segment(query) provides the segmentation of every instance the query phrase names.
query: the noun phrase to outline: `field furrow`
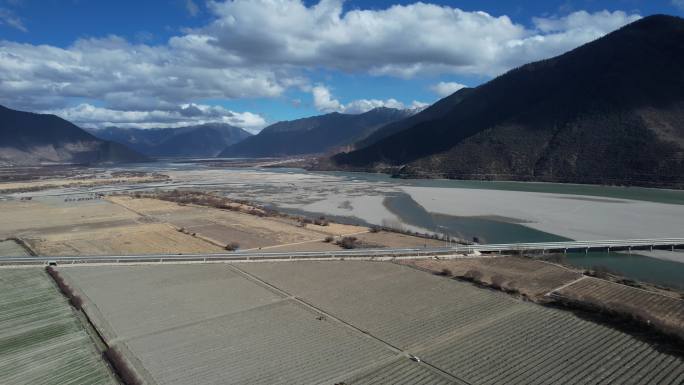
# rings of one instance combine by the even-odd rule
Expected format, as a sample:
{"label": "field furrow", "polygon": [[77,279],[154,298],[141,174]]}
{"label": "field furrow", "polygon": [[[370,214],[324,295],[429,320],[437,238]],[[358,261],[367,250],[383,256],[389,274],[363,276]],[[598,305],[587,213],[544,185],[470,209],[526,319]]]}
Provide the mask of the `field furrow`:
{"label": "field furrow", "polygon": [[53,284],[50,277],[40,268],[29,269],[0,269],[0,290],[3,294],[0,298],[0,384],[116,384],[116,381],[91,340],[65,299]]}

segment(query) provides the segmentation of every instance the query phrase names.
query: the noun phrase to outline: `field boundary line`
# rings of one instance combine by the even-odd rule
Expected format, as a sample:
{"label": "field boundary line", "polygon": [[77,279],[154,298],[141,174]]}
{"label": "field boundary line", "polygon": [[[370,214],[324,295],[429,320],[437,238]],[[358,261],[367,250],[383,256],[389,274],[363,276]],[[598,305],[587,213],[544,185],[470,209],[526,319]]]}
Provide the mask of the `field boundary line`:
{"label": "field boundary line", "polygon": [[155,335],[184,328],[201,324],[205,322],[210,322],[215,320],[253,310],[276,305],[295,299],[292,297],[282,297],[282,298],[267,304],[260,305],[239,311],[227,313],[223,313],[198,320],[192,321],[177,325],[145,333],[142,333],[126,337],[115,338],[110,341],[113,344],[119,345],[121,343],[126,343],[133,340]]}
{"label": "field boundary line", "polygon": [[225,245],[217,241],[205,236],[188,234],[180,231],[182,227],[178,227],[169,222],[165,221],[161,221],[157,218],[147,214],[145,214],[129,207],[121,203],[105,198],[105,200],[111,203],[119,206],[131,212],[132,212],[140,217],[150,221],[150,223],[156,223],[163,224],[167,226],[173,230],[194,238],[195,238],[212,245],[221,248],[225,248]]}
{"label": "field boundary line", "polygon": [[556,292],[566,288],[572,285],[589,277],[585,275],[582,275],[582,276],[576,279],[566,283],[558,287],[551,290],[545,294],[543,295],[550,298]]}
{"label": "field boundary line", "polygon": [[[296,296],[295,296],[280,288],[266,281],[231,264],[227,264],[227,267],[237,272],[241,273],[246,277],[250,279],[255,280],[269,286],[285,295],[290,296],[296,302],[317,313],[334,320],[345,327],[362,336],[380,343],[393,352],[408,357],[412,356],[409,352],[397,347],[367,331],[361,329],[348,322],[341,319]],[[425,361],[420,362],[431,368],[438,371],[453,381],[458,383],[469,384],[468,382],[444,370]]]}
{"label": "field boundary line", "polygon": [[573,268],[566,266],[562,264],[549,261],[539,258],[530,258],[532,259],[548,265],[556,267],[572,272],[579,274],[582,274],[582,271],[577,269],[578,268]]}
{"label": "field boundary line", "polygon": [[[106,320],[101,317],[101,313],[93,301],[78,287],[73,283],[71,277],[64,277],[65,281],[76,291],[76,295],[86,299],[79,309],[75,308],[68,302],[67,303],[75,318],[87,335],[95,351],[99,353],[100,357],[107,367],[112,377],[118,382],[124,383],[114,363],[104,355],[105,351],[112,348],[113,344],[105,338],[104,333],[113,330]],[[140,376],[148,385],[157,385],[157,383],[151,376],[136,356],[132,354],[125,356],[125,360],[133,369],[136,375]],[[47,276],[55,290],[66,300],[68,300],[66,295],[60,290],[54,277],[46,273]],[[91,307],[90,304],[96,311],[95,317],[104,324],[100,326],[88,312]],[[101,330],[98,326],[102,327]]]}
{"label": "field boundary line", "polygon": [[543,295],[549,297],[554,296],[563,296],[556,292],[566,288],[567,288],[580,281],[584,279],[590,279],[618,286],[625,288],[629,290],[635,290],[643,292],[648,294],[655,295],[675,301],[682,302],[680,303],[684,304],[684,298],[678,298],[666,295],[658,292],[636,287],[608,280],[590,276],[582,275],[582,277],[556,288]]}
{"label": "field boundary line", "polygon": [[621,283],[603,279],[589,276],[586,278],[590,278],[615,285],[621,286],[630,289],[641,291],[649,294],[656,295],[673,300],[683,302],[684,304],[684,298],[677,298],[673,297],[657,292],[628,285],[623,284]]}

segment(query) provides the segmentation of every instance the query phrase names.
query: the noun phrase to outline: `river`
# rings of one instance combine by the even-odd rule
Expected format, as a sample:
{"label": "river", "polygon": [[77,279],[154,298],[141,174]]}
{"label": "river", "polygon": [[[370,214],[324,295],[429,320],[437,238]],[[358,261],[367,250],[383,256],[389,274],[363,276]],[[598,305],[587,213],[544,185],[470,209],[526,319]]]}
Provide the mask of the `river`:
{"label": "river", "polygon": [[[220,168],[200,163],[187,162],[144,164],[135,167],[140,170],[164,172],[172,177],[172,182],[156,186],[160,188],[201,188],[216,191],[230,197],[251,200],[292,212],[326,215],[349,222],[400,227],[414,231],[443,233],[459,238],[489,243],[645,238],[684,238],[684,191],[660,189],[544,183],[396,179],[380,174],[333,172],[310,172],[294,169]],[[568,254],[567,262],[582,267],[602,266],[631,278],[684,289],[684,252],[661,252],[648,255],[614,253]]]}

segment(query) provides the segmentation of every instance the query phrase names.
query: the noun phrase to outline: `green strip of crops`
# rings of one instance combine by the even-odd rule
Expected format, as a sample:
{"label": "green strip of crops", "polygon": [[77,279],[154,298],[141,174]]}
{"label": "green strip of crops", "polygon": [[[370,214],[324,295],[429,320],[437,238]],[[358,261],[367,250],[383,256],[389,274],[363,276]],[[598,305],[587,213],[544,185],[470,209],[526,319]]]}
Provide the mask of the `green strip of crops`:
{"label": "green strip of crops", "polygon": [[28,269],[0,269],[0,384],[117,384],[115,380],[100,356],[89,336],[76,317],[66,300],[56,288],[47,274],[40,268]]}

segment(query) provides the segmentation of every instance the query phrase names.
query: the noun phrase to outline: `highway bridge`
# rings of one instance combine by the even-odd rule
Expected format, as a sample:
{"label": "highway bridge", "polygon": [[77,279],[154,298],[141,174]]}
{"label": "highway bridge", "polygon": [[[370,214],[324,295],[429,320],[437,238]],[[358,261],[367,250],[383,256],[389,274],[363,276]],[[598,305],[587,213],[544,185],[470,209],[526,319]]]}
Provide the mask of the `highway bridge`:
{"label": "highway bridge", "polygon": [[0,265],[81,264],[120,264],[143,263],[189,263],[230,262],[286,261],[295,260],[335,260],[354,259],[369,260],[414,259],[439,257],[444,258],[469,258],[490,255],[508,255],[558,253],[599,251],[606,252],[629,252],[641,250],[657,250],[684,251],[684,238],[657,239],[606,240],[528,243],[459,245],[437,248],[406,248],[362,249],[332,251],[286,252],[230,252],[215,254],[175,254],[129,255],[71,256],[48,256],[0,257]]}

